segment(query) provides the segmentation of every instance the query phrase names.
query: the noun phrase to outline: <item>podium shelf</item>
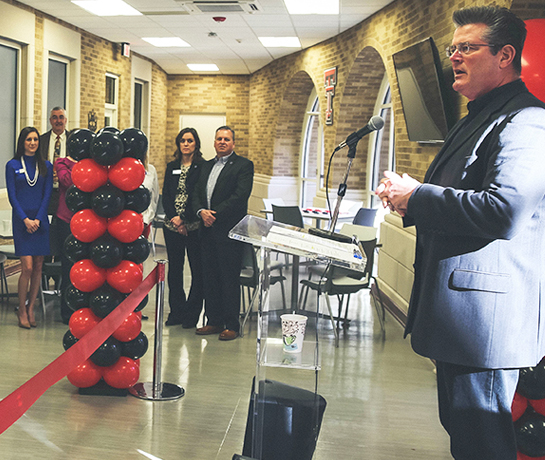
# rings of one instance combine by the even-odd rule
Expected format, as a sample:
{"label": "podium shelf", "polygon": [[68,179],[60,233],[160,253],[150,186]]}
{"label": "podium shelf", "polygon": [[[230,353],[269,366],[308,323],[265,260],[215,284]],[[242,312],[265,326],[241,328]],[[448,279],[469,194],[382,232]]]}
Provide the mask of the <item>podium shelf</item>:
{"label": "podium shelf", "polygon": [[283,342],[281,338],[266,338],[262,343],[258,365],[269,367],[277,367],[298,369],[317,370],[321,369],[320,357],[318,351],[318,345],[315,340],[304,340],[301,353],[288,353],[283,350]]}

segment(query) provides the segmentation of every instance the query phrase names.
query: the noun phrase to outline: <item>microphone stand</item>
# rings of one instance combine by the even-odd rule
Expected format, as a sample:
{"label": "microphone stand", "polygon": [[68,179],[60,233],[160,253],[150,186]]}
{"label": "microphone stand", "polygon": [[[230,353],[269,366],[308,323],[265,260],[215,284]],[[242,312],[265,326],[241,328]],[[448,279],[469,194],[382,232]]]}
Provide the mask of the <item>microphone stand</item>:
{"label": "microphone stand", "polygon": [[344,175],[343,180],[340,184],[338,189],[336,205],[330,224],[329,231],[330,234],[333,234],[334,232],[340,210],[340,206],[343,198],[344,198],[347,188],[347,181],[352,164],[353,160],[355,157],[357,145],[359,140],[356,135],[356,139],[350,141],[350,136],[347,141],[349,148],[347,156],[348,160],[347,163],[347,167]]}

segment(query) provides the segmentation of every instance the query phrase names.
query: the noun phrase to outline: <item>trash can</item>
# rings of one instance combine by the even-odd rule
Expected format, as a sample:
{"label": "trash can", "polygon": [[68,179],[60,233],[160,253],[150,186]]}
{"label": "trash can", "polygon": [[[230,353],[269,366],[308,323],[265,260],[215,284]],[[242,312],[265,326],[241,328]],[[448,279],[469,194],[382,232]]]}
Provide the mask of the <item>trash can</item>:
{"label": "trash can", "polygon": [[[258,403],[262,411],[263,419],[262,449],[261,456],[255,455],[258,460],[311,460],[314,452],[326,405],[326,401],[322,396],[310,391],[271,380],[264,380],[259,382],[259,396]],[[243,456],[252,456],[253,435],[255,387],[255,378],[254,378],[246,428],[243,451]]]}

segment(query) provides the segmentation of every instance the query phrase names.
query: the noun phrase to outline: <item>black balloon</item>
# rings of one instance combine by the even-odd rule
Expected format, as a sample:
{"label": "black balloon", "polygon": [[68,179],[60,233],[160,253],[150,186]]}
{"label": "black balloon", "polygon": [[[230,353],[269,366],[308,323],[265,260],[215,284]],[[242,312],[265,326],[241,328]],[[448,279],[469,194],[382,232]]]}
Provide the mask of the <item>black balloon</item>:
{"label": "black balloon", "polygon": [[107,126],[105,127],[100,129],[97,134],[98,135],[104,132],[110,132],[118,135],[120,134],[120,130],[119,129],[112,126]]}
{"label": "black balloon", "polygon": [[116,308],[124,299],[122,294],[107,284],[102,286],[90,294],[89,305],[94,314],[100,318],[104,318]]}
{"label": "black balloon", "polygon": [[71,284],[70,284],[63,293],[64,299],[68,307],[74,311],[84,308],[89,306],[89,293],[81,291],[76,288]]}
{"label": "black balloon", "polygon": [[92,354],[90,358],[92,362],[99,366],[104,367],[110,366],[116,363],[119,359],[121,355],[121,349],[120,342],[113,337],[109,337],[102,345],[98,347],[96,351]]}
{"label": "black balloon", "polygon": [[136,128],[127,128],[119,134],[124,146],[124,157],[132,157],[137,159],[143,162],[145,158],[148,147],[148,140],[145,134],[140,130]]}
{"label": "black balloon", "polygon": [[90,255],[90,244],[77,240],[74,235],[70,234],[64,241],[64,250],[65,254],[69,260],[73,263],[84,259],[88,259]]}
{"label": "black balloon", "polygon": [[517,391],[523,396],[529,399],[545,399],[545,357],[534,367],[524,368],[519,371],[519,381]]}
{"label": "black balloon", "polygon": [[70,133],[67,143],[66,147],[68,155],[74,159],[74,160],[79,161],[90,157],[90,147],[93,140],[96,134],[87,129],[76,129]]}
{"label": "black balloon", "polygon": [[123,259],[132,261],[137,264],[141,264],[148,258],[150,251],[150,245],[148,241],[144,236],[139,236],[134,242],[123,244]]}
{"label": "black balloon", "polygon": [[84,192],[76,187],[75,185],[71,185],[68,189],[65,195],[65,201],[67,206],[69,210],[75,213],[83,209],[91,208],[91,202],[92,194],[88,192]]}
{"label": "black balloon", "polygon": [[135,360],[141,358],[146,352],[148,348],[148,340],[146,335],[141,331],[136,338],[131,341],[127,342],[121,342],[121,352],[122,356],[125,356]]}
{"label": "black balloon", "polygon": [[90,244],[90,258],[98,267],[105,268],[112,268],[118,265],[123,260],[123,250],[122,243],[108,234],[106,234],[98,238]]}
{"label": "black balloon", "polygon": [[545,456],[545,416],[534,412],[530,412],[517,421],[515,425],[515,430],[517,445],[517,449],[522,453],[530,457],[540,457]]}
{"label": "black balloon", "polygon": [[151,194],[149,190],[142,186],[141,186],[136,189],[132,191],[125,192],[125,208],[140,213],[144,212],[149,206],[151,202]]}
{"label": "black balloon", "polygon": [[92,159],[93,159],[99,164],[108,166],[117,163],[123,156],[123,143],[117,134],[113,132],[104,130],[98,134],[93,140],[91,144],[90,154]]}
{"label": "black balloon", "polygon": [[96,189],[92,194],[92,210],[99,216],[107,218],[111,218],[119,215],[124,208],[125,204],[125,197],[122,191],[112,185],[105,185]]}
{"label": "black balloon", "polygon": [[149,297],[147,294],[146,296],[135,309],[134,312],[136,312],[140,311],[147,305]]}
{"label": "black balloon", "polygon": [[69,330],[64,334],[63,339],[63,346],[65,350],[67,350],[76,343],[78,342],[78,340]]}

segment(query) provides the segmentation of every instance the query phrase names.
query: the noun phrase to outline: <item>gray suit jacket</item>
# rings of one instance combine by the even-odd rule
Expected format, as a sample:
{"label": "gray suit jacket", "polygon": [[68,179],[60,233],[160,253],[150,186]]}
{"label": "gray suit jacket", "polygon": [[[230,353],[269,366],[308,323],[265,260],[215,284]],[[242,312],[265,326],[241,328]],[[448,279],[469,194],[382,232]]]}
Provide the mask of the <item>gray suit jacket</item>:
{"label": "gray suit jacket", "polygon": [[469,104],[470,114],[458,123],[449,134],[442,149],[430,166],[423,184],[415,190],[408,203],[407,220],[415,224],[417,229],[417,243],[414,284],[406,333],[411,333],[411,343],[416,352],[426,357],[457,364],[487,368],[533,367],[545,354],[545,175],[542,168],[545,163],[545,105],[529,93],[520,80],[494,90]]}

